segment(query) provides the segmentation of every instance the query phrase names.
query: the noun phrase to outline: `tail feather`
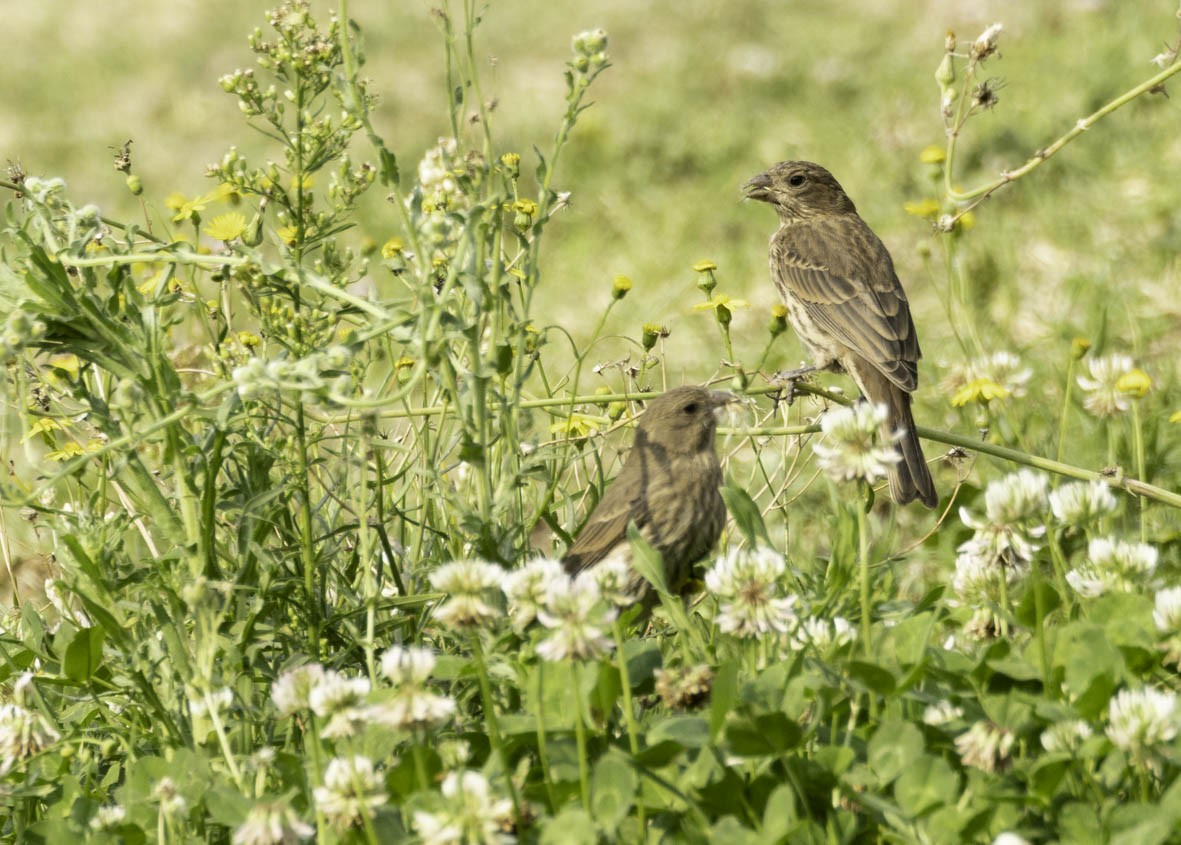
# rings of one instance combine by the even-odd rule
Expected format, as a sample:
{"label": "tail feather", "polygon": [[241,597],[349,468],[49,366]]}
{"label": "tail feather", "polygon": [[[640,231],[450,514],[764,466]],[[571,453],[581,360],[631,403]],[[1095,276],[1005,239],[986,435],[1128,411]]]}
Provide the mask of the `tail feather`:
{"label": "tail feather", "polygon": [[902,459],[894,465],[889,478],[891,496],[897,504],[904,505],[916,499],[930,509],[938,506],[938,496],[922,450],[912,414],[910,394],[867,366],[863,366],[860,373],[853,373],[867,400],[887,406],[887,418],[882,431],[884,437],[891,438],[901,431],[897,446]]}

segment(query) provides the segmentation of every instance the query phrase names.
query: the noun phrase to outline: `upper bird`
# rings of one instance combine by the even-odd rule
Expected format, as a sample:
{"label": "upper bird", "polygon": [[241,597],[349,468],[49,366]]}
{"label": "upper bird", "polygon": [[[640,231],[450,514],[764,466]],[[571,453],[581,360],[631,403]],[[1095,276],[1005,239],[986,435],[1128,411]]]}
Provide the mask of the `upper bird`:
{"label": "upper bird", "polygon": [[745,186],[745,197],[770,203],[779,216],[779,226],[770,241],[771,276],[787,308],[795,332],[814,359],[814,368],[848,372],[868,401],[886,406],[888,414],[883,434],[888,438],[901,431],[897,446],[902,459],[892,467],[889,481],[892,498],[900,505],[918,499],[928,507],[935,507],[939,501],[915,430],[910,395],[917,387],[917,364],[921,353],[908,302],[886,247],[863,220],[841,186],[825,168],[807,161],[786,161],[752,178]]}
{"label": "upper bird", "polygon": [[[612,481],[563,559],[565,569],[571,576],[617,555],[630,565],[631,547],[627,537],[628,524],[634,521],[642,537],[662,555],[664,570],[670,589],[676,594],[690,577],[693,565],[710,552],[724,527],[726,512],[720,489],[723,476],[715,445],[717,410],[735,399],[732,394],[694,386],[675,387],[650,401],[640,419],[632,447],[618,476]],[[633,570],[628,591],[638,601],[650,597],[649,583]]]}

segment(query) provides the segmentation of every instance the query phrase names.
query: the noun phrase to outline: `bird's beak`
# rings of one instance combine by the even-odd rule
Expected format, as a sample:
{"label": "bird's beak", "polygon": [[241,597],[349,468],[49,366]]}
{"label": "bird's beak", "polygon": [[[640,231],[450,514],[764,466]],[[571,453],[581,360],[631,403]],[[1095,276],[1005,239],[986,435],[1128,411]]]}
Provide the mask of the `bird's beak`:
{"label": "bird's beak", "polygon": [[770,201],[770,196],[771,178],[766,171],[755,176],[747,182],[743,189],[745,198],[763,201]]}
{"label": "bird's beak", "polygon": [[739,397],[732,393],[724,391],[711,391],[709,395],[709,399],[715,413],[716,414],[724,407],[734,402],[738,401]]}

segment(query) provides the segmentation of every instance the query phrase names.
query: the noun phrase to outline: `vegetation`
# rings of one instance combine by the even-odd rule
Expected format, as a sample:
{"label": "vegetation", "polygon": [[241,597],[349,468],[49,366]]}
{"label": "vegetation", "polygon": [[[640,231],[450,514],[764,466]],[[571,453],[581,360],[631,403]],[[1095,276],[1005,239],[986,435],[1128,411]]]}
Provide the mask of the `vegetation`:
{"label": "vegetation", "polygon": [[[166,169],[139,171],[140,139],[113,149],[120,190],[102,210],[30,161],[9,163],[0,257],[8,476],[0,489],[11,610],[0,624],[0,830],[6,841],[461,842],[1171,842],[1181,816],[1179,519],[1176,223],[1169,174],[1179,155],[1165,82],[1181,70],[1173,22],[1080,12],[1066,19],[1024,4],[1011,30],[989,25],[944,41],[901,17],[836,29],[830,4],[787,11],[767,5],[720,25],[709,53],[727,72],[706,74],[700,31],[653,74],[633,48],[616,68],[616,45],[644,40],[646,56],[702,21],[690,3],[668,34],[649,20],[578,32],[561,64],[521,59],[522,11],[453,3],[429,14],[437,34],[427,47],[420,13],[389,60],[378,24],[363,41],[344,1],[335,15],[287,0],[250,37],[251,62],[219,79],[251,133],[215,157],[202,190],[154,191]],[[897,509],[874,491],[890,453],[872,443],[873,409],[846,409],[848,381],[821,375],[784,402],[763,378],[800,356],[764,270],[769,214],[737,204],[739,184],[775,159],[821,158],[894,250],[926,351],[916,409],[943,501],[938,513]],[[615,472],[641,402],[674,384],[710,381],[745,395],[720,436],[731,522],[690,601],[669,594],[653,551],[634,538],[635,563],[662,599],[647,620],[619,595],[617,569],[571,581],[554,562]],[[553,78],[562,94],[547,112],[525,93]],[[390,84],[380,107],[368,59],[381,52]],[[536,16],[543,31],[569,22],[552,8]],[[513,49],[490,65],[484,35]],[[901,63],[917,33],[935,46]]]}

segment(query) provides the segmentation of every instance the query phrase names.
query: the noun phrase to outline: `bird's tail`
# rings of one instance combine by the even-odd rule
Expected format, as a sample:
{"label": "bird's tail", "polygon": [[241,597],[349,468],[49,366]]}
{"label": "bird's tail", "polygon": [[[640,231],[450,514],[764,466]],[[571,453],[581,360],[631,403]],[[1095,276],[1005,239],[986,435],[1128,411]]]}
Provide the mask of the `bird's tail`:
{"label": "bird's tail", "polygon": [[860,373],[861,378],[857,378],[862,391],[870,401],[885,405],[887,409],[887,418],[882,430],[883,437],[891,439],[899,432],[903,433],[896,445],[902,459],[892,467],[889,479],[891,496],[897,504],[904,505],[917,499],[930,509],[938,506],[938,496],[920,444],[911,410],[911,397],[909,393],[891,382],[875,369],[872,373]]}

